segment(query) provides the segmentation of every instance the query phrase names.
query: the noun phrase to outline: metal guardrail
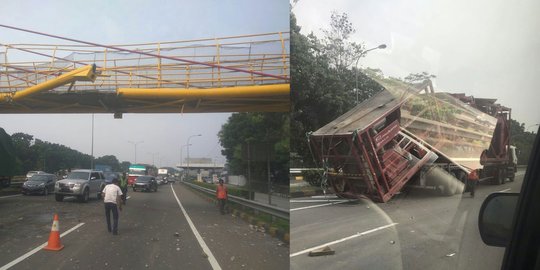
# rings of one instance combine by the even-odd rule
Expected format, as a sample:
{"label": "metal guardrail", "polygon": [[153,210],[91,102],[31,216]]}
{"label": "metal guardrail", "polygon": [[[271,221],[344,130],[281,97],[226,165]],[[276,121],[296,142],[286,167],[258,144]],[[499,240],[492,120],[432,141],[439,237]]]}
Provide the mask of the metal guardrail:
{"label": "metal guardrail", "polygon": [[[239,204],[243,205],[262,212],[284,219],[289,220],[290,215],[289,210],[273,206],[242,198],[236,196],[228,195],[228,199]],[[211,189],[206,188],[190,183],[181,181],[181,183],[185,184],[193,188],[201,191],[206,193],[214,195],[216,191]]]}

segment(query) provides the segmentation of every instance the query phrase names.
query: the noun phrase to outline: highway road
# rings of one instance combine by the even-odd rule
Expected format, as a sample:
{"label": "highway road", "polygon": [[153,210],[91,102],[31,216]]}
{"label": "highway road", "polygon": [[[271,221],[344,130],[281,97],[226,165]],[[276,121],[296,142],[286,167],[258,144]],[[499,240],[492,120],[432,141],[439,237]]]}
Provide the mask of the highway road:
{"label": "highway road", "polygon": [[[469,193],[447,197],[440,196],[431,190],[411,189],[398,195],[387,203],[373,203],[367,200],[348,202],[334,198],[302,198],[291,200],[291,236],[290,257],[291,269],[500,269],[504,252],[503,248],[486,246],[481,240],[478,229],[478,214],[482,203],[489,194],[496,191],[511,192],[519,192],[525,171],[521,170],[517,173],[515,182],[507,182],[503,185],[482,184],[477,187],[475,198],[471,198]],[[307,256],[311,249],[324,246],[328,246],[335,251],[334,255],[314,257]]]}
{"label": "highway road", "polygon": [[[87,203],[80,203],[73,199],[66,198],[64,202],[55,202],[54,195],[44,196],[12,196],[0,198],[0,269],[25,269],[287,269],[289,265],[289,247],[266,234],[252,230],[243,220],[229,215],[220,215],[216,206],[210,203],[182,184],[160,186],[157,193],[128,192],[129,199],[124,209],[120,214],[119,235],[115,236],[107,232],[104,214],[103,202],[95,198]],[[64,249],[57,252],[41,250],[37,247],[48,241],[54,212],[58,213],[60,221],[60,233],[68,233],[61,238]],[[185,210],[181,210],[180,203]],[[35,248],[38,252],[32,253]]]}

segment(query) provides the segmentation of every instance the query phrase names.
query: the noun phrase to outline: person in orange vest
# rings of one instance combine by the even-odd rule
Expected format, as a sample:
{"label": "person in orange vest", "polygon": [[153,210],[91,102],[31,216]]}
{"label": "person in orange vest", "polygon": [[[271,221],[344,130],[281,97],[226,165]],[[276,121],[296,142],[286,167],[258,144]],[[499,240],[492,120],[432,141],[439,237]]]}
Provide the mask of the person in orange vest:
{"label": "person in orange vest", "polygon": [[477,170],[472,170],[468,177],[469,192],[470,190],[471,197],[474,197],[475,192],[475,188],[479,179],[478,173]]}
{"label": "person in orange vest", "polygon": [[225,206],[227,198],[227,189],[224,183],[223,179],[219,179],[219,185],[217,186],[216,195],[219,204],[221,215],[225,214]]}

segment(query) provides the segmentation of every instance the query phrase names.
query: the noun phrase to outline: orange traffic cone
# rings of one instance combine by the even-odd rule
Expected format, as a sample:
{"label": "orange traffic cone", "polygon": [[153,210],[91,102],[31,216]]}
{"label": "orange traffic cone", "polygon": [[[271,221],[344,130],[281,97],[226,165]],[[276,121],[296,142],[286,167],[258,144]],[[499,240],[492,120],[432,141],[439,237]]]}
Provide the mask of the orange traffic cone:
{"label": "orange traffic cone", "polygon": [[61,244],[60,240],[59,227],[59,223],[58,216],[56,213],[54,216],[52,227],[49,238],[47,246],[42,249],[56,251],[63,249],[64,245]]}

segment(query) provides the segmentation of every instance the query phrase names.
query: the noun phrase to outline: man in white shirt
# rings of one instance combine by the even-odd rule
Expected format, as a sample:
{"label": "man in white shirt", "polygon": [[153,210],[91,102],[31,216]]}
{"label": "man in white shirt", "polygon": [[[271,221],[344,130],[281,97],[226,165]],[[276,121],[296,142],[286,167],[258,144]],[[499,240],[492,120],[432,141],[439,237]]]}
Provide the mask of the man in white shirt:
{"label": "man in white shirt", "polygon": [[122,192],[118,184],[118,178],[114,177],[111,184],[106,185],[102,192],[103,194],[105,206],[105,211],[107,222],[107,227],[109,232],[111,232],[110,212],[112,211],[113,215],[113,226],[112,231],[113,235],[118,235],[118,209],[122,210],[121,199]]}

